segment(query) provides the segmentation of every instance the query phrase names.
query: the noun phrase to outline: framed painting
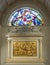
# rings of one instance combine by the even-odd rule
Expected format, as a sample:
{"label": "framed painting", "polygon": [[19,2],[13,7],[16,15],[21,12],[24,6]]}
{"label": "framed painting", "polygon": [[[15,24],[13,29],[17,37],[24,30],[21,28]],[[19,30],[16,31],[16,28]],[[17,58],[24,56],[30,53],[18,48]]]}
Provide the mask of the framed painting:
{"label": "framed painting", "polygon": [[37,55],[37,42],[35,41],[13,41],[13,57],[32,57],[30,56],[36,57]]}

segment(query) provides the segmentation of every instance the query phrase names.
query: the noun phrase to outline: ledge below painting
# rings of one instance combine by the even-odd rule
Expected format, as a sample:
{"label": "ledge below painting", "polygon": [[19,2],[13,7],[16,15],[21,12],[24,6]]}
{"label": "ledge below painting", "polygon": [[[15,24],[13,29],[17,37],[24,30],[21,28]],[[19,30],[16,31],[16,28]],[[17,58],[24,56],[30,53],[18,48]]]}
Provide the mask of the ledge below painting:
{"label": "ledge below painting", "polygon": [[[10,64],[19,65],[45,65],[44,62],[44,60],[42,59],[35,59],[31,61],[27,60],[29,61],[26,60],[26,61],[21,60],[19,64],[19,60],[15,59],[6,59],[6,64]],[[22,62],[21,63],[21,61],[22,61]]]}

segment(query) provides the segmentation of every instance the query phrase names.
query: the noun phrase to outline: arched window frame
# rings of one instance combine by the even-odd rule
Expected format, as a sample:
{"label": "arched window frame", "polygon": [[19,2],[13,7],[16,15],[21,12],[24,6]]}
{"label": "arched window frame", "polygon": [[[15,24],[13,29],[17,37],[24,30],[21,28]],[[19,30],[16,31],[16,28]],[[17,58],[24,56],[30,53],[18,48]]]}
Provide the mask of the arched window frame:
{"label": "arched window frame", "polygon": [[[9,26],[23,26],[24,25],[24,26],[40,26],[40,25],[44,25],[44,20],[42,16],[38,11],[34,9],[29,7],[23,7],[16,10],[14,12],[12,12],[12,14],[11,14],[8,19],[8,24]],[[29,14],[28,13],[30,13],[30,18],[29,18]],[[21,10],[23,11],[21,15]],[[26,13],[24,11],[28,11],[28,12],[26,12]],[[28,18],[26,14],[28,14]],[[22,14],[25,13],[25,15]],[[29,19],[28,19],[29,18]],[[34,19],[33,19],[34,18]]]}

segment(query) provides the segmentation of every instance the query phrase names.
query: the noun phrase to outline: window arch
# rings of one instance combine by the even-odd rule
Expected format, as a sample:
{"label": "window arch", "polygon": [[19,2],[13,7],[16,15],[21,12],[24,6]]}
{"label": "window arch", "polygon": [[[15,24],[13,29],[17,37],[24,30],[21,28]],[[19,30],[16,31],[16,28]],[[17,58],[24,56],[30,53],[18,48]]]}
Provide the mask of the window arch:
{"label": "window arch", "polygon": [[9,26],[24,26],[22,25],[27,26],[33,26],[38,25],[36,26],[43,25],[44,25],[44,23],[42,15],[36,10],[32,8],[27,7],[23,7],[23,8],[18,9],[13,12],[10,16],[8,20],[9,20],[8,24],[9,22]]}

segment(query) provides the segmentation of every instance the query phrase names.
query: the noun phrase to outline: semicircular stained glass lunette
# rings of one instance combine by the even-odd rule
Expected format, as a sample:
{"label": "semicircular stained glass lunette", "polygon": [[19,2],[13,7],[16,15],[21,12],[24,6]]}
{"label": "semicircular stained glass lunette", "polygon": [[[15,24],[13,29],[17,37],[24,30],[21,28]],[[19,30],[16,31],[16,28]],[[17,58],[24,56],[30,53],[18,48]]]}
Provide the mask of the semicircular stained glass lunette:
{"label": "semicircular stained glass lunette", "polygon": [[11,26],[24,26],[22,25],[27,26],[33,26],[38,25],[36,26],[43,25],[44,25],[44,22],[42,17],[40,13],[34,9],[26,7],[22,8],[16,10],[11,14],[9,18],[9,23],[8,21],[10,27]]}

